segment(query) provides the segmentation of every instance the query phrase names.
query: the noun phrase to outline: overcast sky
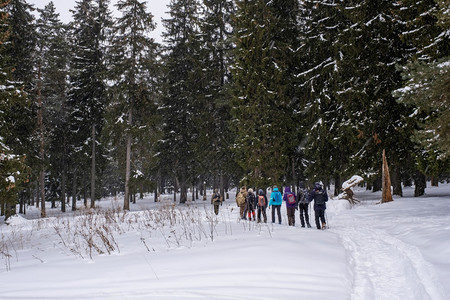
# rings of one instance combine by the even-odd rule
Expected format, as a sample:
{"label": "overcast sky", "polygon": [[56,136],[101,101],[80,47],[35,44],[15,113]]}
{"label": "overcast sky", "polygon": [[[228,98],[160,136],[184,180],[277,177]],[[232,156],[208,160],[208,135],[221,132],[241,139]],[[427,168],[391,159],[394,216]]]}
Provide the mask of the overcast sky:
{"label": "overcast sky", "polygon": [[[170,0],[147,0],[147,10],[153,14],[155,22],[157,23],[157,27],[154,33],[154,38],[159,42],[163,41],[160,36],[163,30],[161,19],[164,16],[166,19],[168,17],[163,15],[168,11],[167,5],[169,4]],[[76,0],[52,0],[55,6],[57,11],[60,15],[60,19],[65,23],[69,22],[72,18],[72,14],[69,10],[74,8]],[[27,0],[27,3],[34,4],[34,8],[44,8],[51,0]],[[116,9],[114,5],[119,1],[117,0],[110,0],[110,10],[114,12]]]}

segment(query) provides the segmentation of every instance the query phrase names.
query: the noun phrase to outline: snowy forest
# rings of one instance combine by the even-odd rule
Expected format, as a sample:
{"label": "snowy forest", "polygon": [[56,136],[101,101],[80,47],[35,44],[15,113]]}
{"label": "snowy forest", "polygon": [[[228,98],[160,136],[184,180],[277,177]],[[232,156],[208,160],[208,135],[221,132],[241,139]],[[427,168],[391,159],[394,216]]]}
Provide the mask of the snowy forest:
{"label": "snowy forest", "polygon": [[377,0],[304,0],[171,0],[167,8],[168,18],[163,20],[163,43],[157,43],[149,34],[156,28],[150,2],[135,0],[120,0],[115,8],[119,16],[113,17],[109,0],[78,0],[73,10],[73,22],[62,23],[52,1],[43,9],[37,9],[25,0],[0,0],[0,207],[5,219],[17,213],[24,213],[27,205],[39,206],[42,218],[46,216],[46,206],[76,210],[76,199],[84,199],[85,207],[94,207],[97,199],[113,195],[123,195],[123,210],[129,210],[130,203],[147,193],[153,194],[156,202],[160,194],[171,194],[176,202],[183,203],[206,195],[206,189],[219,188],[223,196],[230,188],[245,185],[254,187],[293,186],[322,181],[328,186],[333,183],[335,196],[340,191],[342,183],[354,174],[363,176],[368,190],[381,190],[381,158],[384,149],[389,163],[394,195],[402,196],[402,187],[415,186],[414,196],[423,196],[428,179],[434,186],[450,175],[450,73],[450,13],[448,0],[399,1]]}

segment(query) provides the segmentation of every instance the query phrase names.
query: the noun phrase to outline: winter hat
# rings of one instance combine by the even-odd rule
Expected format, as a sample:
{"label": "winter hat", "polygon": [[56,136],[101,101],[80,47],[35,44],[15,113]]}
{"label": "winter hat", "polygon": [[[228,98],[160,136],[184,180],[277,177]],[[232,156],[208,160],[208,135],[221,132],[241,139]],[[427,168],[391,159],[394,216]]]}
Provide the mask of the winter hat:
{"label": "winter hat", "polygon": [[260,195],[264,195],[264,191],[261,189],[259,189],[258,194]]}
{"label": "winter hat", "polygon": [[248,191],[249,193],[253,193],[253,189],[251,188],[249,188]]}
{"label": "winter hat", "polygon": [[317,189],[321,189],[322,188],[322,184],[320,182],[316,182],[315,184],[315,188]]}

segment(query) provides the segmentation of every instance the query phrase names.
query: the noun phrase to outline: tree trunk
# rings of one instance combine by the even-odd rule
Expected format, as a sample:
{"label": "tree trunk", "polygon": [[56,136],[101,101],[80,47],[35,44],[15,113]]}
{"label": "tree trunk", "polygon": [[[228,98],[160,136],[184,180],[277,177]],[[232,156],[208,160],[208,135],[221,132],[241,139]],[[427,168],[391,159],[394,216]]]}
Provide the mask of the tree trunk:
{"label": "tree trunk", "polygon": [[180,188],[180,203],[186,203],[187,199],[187,191],[186,178],[183,170],[181,185]]}
{"label": "tree trunk", "polygon": [[436,187],[440,186],[439,185],[439,182],[438,177],[434,176],[432,176],[431,179],[431,186]]}
{"label": "tree trunk", "polygon": [[75,169],[73,173],[72,184],[72,211],[76,211],[76,179],[77,181],[76,175],[76,171]]}
{"label": "tree trunk", "polygon": [[392,177],[393,193],[394,195],[403,196],[402,191],[401,180],[401,176],[400,167],[396,165],[394,166],[393,167]]}
{"label": "tree trunk", "polygon": [[129,196],[130,183],[131,161],[131,137],[132,115],[132,109],[130,108],[128,112],[128,127],[126,141],[126,165],[125,184],[124,205],[124,210],[128,210],[130,209]]}
{"label": "tree trunk", "polygon": [[38,68],[38,81],[37,86],[38,116],[37,115],[38,122],[39,134],[40,144],[39,155],[41,163],[41,168],[39,176],[40,187],[41,203],[41,217],[46,217],[45,200],[45,171],[44,167],[45,153],[44,125],[43,122],[43,106],[41,90],[42,90],[41,71],[41,66],[39,63]]}
{"label": "tree trunk", "polygon": [[82,181],[83,197],[83,204],[86,209],[88,206],[87,202],[88,202],[87,190],[86,177],[88,176],[82,176]]}
{"label": "tree trunk", "polygon": [[426,176],[422,173],[420,171],[416,171],[414,178],[414,182],[415,186],[414,196],[417,197],[421,196],[425,194],[426,182]]}
{"label": "tree trunk", "polygon": [[203,181],[203,191],[202,189],[203,193],[203,201],[206,201],[207,200],[206,187],[206,181]]}
{"label": "tree trunk", "polygon": [[336,173],[334,177],[335,184],[334,195],[334,196],[338,196],[340,192],[342,187],[341,178],[340,174]]}
{"label": "tree trunk", "polygon": [[66,164],[65,155],[63,155],[62,161],[62,165],[61,184],[61,210],[62,212],[66,212],[66,189],[67,174],[66,173]]}
{"label": "tree trunk", "polygon": [[223,172],[220,172],[220,193],[222,201],[225,199],[225,195],[224,180]]}
{"label": "tree trunk", "polygon": [[379,176],[378,175],[372,183],[372,191],[374,192],[381,191],[382,189],[382,177]]}
{"label": "tree trunk", "polygon": [[387,202],[394,201],[393,200],[391,192],[391,182],[390,178],[388,165],[385,153],[385,150],[383,150],[383,154],[382,159],[383,159],[382,170],[382,199],[381,203],[385,203]]}
{"label": "tree trunk", "polygon": [[96,139],[95,124],[93,124],[92,127],[92,143],[91,164],[91,200],[90,207],[93,208],[95,207],[95,196],[96,188],[95,184],[96,180],[96,174],[95,170],[96,164]]}

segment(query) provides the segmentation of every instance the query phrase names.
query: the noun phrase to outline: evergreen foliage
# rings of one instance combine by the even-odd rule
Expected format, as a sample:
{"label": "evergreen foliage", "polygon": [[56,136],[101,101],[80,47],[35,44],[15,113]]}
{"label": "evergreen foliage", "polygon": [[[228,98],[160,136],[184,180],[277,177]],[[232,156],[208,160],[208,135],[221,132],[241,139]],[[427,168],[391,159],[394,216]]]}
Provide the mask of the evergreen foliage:
{"label": "evergreen foliage", "polygon": [[38,78],[42,101],[44,129],[44,136],[49,155],[47,155],[47,163],[48,185],[49,197],[52,201],[52,207],[54,207],[57,195],[61,193],[60,198],[62,202],[61,209],[65,212],[65,193],[67,165],[66,164],[66,157],[69,151],[68,147],[66,134],[68,130],[67,122],[68,116],[67,100],[69,56],[69,47],[66,35],[66,28],[59,19],[59,14],[57,14],[53,2],[50,2],[43,10],[39,10],[40,15],[36,23],[37,42],[36,59],[36,63],[39,69],[40,78]]}
{"label": "evergreen foliage", "polygon": [[102,145],[98,144],[104,123],[104,116],[107,99],[106,72],[106,63],[105,54],[111,19],[108,7],[109,0],[80,0],[76,5],[71,26],[72,46],[74,55],[71,63],[69,99],[70,113],[69,124],[72,138],[70,142],[72,148],[71,157],[72,180],[74,181],[81,170],[91,168],[91,207],[93,207],[96,196],[95,182],[98,165],[96,161],[102,153]]}
{"label": "evergreen foliage", "polygon": [[153,17],[143,0],[119,0],[116,6],[121,15],[112,21],[108,0],[78,0],[73,11],[73,21],[67,26],[61,22],[52,1],[40,11],[36,21],[32,14],[34,8],[23,0],[0,0],[0,203],[2,214],[13,215],[18,194],[32,189],[29,183],[39,177],[42,216],[45,216],[45,200],[61,201],[63,212],[68,193],[72,195],[72,209],[76,209],[76,200],[81,193],[86,200],[90,191],[91,207],[97,197],[125,190],[124,209],[129,209],[129,202],[138,191],[142,194],[162,184],[163,191],[181,191],[180,203],[187,201],[187,187],[221,187],[222,197],[228,187],[242,183],[254,187],[266,187],[272,185],[295,185],[300,181],[333,181],[338,194],[342,180],[354,174],[363,175],[374,191],[381,177],[381,154],[385,148],[395,194],[402,195],[401,182],[415,181],[417,196],[422,195],[426,186],[426,174],[435,184],[450,173],[449,108],[449,22],[448,0],[400,1],[376,0],[339,1],[254,0],[170,0],[169,18],[164,20],[163,46],[159,46],[150,36],[155,28]]}
{"label": "evergreen foliage", "polygon": [[195,0],[172,1],[168,6],[170,18],[162,20],[166,30],[163,34],[165,45],[163,58],[165,73],[163,77],[161,115],[163,119],[163,137],[159,144],[161,150],[165,155],[161,157],[161,170],[175,182],[179,182],[181,190],[180,203],[187,201],[187,184],[192,182],[195,177],[194,170],[199,164],[194,153],[196,142],[200,135],[200,131],[196,126],[199,122],[201,107],[205,93],[206,79],[202,70],[202,54],[200,50],[201,43],[199,23],[199,3]]}
{"label": "evergreen foliage", "polygon": [[24,188],[24,184],[29,181],[29,168],[25,162],[26,155],[21,151],[22,147],[14,148],[7,142],[14,140],[16,132],[13,129],[15,122],[10,116],[13,114],[15,109],[19,108],[26,99],[26,94],[20,90],[20,85],[13,79],[10,52],[9,47],[11,35],[11,27],[9,26],[9,15],[7,7],[10,1],[2,0],[0,2],[0,215],[5,216],[5,220],[15,213],[18,193]]}
{"label": "evergreen foliage", "polygon": [[291,88],[294,68],[293,60],[296,41],[296,1],[237,1],[237,10],[235,18],[235,35],[236,45],[234,71],[233,126],[236,132],[236,140],[234,148],[239,163],[246,174],[244,183],[257,186],[264,186],[281,183],[289,162],[289,154],[295,142],[295,137],[288,135],[293,133],[296,127],[293,116],[293,110],[290,104],[294,98]]}
{"label": "evergreen foliage", "polygon": [[[234,13],[233,1],[228,0],[204,0],[200,29],[201,33],[201,39],[202,75],[205,79],[201,97],[197,97],[198,102],[197,109],[199,113],[195,124],[199,133],[196,141],[195,150],[199,167],[197,171],[205,176],[211,175],[215,178],[231,177],[236,167],[230,148],[233,142],[233,136],[228,125],[231,119],[231,89],[232,77],[229,69],[233,60],[232,54],[233,48],[232,40],[233,30],[231,17]],[[223,185],[220,190],[223,194]]]}
{"label": "evergreen foliage", "polygon": [[395,91],[394,95],[398,97],[400,102],[414,107],[413,117],[417,124],[417,129],[412,137],[417,146],[416,159],[420,171],[432,177],[432,184],[436,186],[438,177],[444,174],[448,174],[450,170],[450,158],[449,135],[450,129],[449,116],[449,80],[450,58],[449,33],[450,21],[448,9],[448,4],[444,1],[423,1],[414,5],[407,0],[402,11],[402,16],[405,21],[407,29],[401,36],[414,51],[412,57],[406,65],[400,67],[405,80],[405,86]]}
{"label": "evergreen foliage", "polygon": [[[113,31],[113,37],[110,50],[111,60],[110,77],[112,81],[111,94],[112,101],[109,105],[109,132],[112,136],[112,145],[119,150],[118,154],[125,154],[125,159],[117,157],[121,161],[125,161],[125,168],[121,168],[125,173],[125,186],[124,209],[129,210],[129,197],[132,186],[132,178],[139,179],[142,174],[148,173],[147,168],[152,156],[151,150],[152,142],[156,137],[154,130],[156,122],[155,116],[156,112],[156,79],[158,75],[157,52],[158,48],[156,42],[147,36],[155,27],[152,14],[148,12],[144,1],[132,0],[124,0],[117,3],[117,9],[123,14],[115,20]],[[126,144],[126,149],[119,149],[119,145]],[[133,162],[133,170],[131,170],[131,162]]]}

